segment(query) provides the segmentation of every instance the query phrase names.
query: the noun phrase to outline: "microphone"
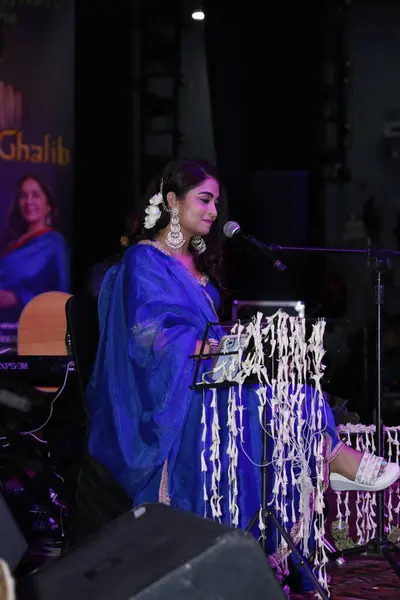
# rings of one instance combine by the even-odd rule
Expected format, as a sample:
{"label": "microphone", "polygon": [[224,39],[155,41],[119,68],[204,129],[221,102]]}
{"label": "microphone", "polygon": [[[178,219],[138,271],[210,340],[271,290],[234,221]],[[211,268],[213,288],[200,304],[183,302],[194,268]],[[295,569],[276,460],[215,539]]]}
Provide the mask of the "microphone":
{"label": "microphone", "polygon": [[241,238],[257,247],[261,252],[273,261],[273,266],[277,271],[282,272],[288,268],[282,262],[274,257],[273,252],[275,250],[279,250],[279,246],[268,246],[264,244],[255,238],[247,234],[242,231],[240,225],[236,222],[232,221],[228,221],[223,227],[223,232],[226,237],[231,238]]}

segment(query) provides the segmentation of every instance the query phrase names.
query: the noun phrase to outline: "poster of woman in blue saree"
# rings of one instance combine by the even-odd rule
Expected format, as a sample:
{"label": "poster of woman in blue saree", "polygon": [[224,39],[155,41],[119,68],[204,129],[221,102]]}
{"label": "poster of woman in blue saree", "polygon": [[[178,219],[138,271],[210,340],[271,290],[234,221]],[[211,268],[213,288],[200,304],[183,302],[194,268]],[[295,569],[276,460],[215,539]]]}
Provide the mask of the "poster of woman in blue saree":
{"label": "poster of woman in blue saree", "polygon": [[59,216],[55,200],[49,188],[37,175],[25,175],[18,183],[15,196],[5,224],[4,233],[0,241],[0,352],[15,351],[17,322],[25,305],[36,296],[47,291],[56,291],[69,292],[70,266],[68,246],[59,229]]}

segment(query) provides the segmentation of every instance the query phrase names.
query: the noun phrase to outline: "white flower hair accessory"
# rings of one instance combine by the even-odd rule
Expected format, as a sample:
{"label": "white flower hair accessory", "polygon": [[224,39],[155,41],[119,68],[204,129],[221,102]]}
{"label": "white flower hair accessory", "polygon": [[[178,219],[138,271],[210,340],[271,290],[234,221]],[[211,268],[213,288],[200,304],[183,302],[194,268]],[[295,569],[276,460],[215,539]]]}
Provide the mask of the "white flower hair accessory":
{"label": "white flower hair accessory", "polygon": [[163,198],[162,191],[163,181],[161,184],[161,190],[150,198],[148,207],[146,207],[145,212],[146,214],[144,222],[144,227],[147,229],[152,229],[155,225],[157,221],[161,216],[161,211],[158,205],[163,204]]}

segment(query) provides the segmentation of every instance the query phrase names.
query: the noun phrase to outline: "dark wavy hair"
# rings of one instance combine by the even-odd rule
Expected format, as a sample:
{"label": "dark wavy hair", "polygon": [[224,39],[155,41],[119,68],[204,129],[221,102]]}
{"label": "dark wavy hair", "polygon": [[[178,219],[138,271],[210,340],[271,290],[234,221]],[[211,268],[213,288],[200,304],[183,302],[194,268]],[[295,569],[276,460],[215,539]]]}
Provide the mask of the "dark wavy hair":
{"label": "dark wavy hair", "polygon": [[27,231],[28,224],[22,216],[20,210],[19,203],[22,187],[25,182],[29,180],[35,181],[40,187],[46,197],[51,210],[48,216],[49,225],[54,229],[59,230],[59,210],[52,192],[48,185],[42,179],[36,175],[31,174],[27,174],[20,179],[17,185],[15,196],[5,224],[4,233],[1,239],[0,248],[1,253],[6,252],[13,243],[17,242],[20,237]]}
{"label": "dark wavy hair", "polygon": [[[170,221],[170,213],[160,204],[161,215],[152,229],[144,229],[145,208],[149,205],[149,201],[152,196],[160,192],[161,181],[163,185],[162,190],[164,202],[168,207],[167,198],[168,192],[174,192],[178,201],[182,201],[187,193],[198,186],[207,178],[211,177],[219,182],[221,187],[220,178],[215,167],[205,161],[185,160],[170,161],[161,172],[150,182],[143,199],[143,205],[139,211],[139,224],[136,241],[147,239],[154,239],[159,231],[167,227]],[[225,292],[223,250],[223,238],[222,228],[227,218],[227,205],[225,194],[221,192],[218,207],[218,216],[209,233],[205,238],[207,248],[204,253],[199,255],[189,246],[193,256],[195,264],[198,270],[207,274],[211,280],[219,289],[221,293]]]}

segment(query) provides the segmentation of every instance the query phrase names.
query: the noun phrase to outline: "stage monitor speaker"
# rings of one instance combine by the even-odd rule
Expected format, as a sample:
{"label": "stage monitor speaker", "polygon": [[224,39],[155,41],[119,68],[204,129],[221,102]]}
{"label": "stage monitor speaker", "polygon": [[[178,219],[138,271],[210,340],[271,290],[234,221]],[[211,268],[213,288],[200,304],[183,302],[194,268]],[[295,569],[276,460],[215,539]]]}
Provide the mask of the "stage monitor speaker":
{"label": "stage monitor speaker", "polygon": [[2,494],[0,486],[0,558],[6,561],[11,571],[14,571],[22,559],[28,548],[28,545],[13,516]]}
{"label": "stage monitor speaker", "polygon": [[286,596],[258,542],[249,534],[161,504],[143,504],[114,521],[81,545],[19,581],[18,590],[18,600],[110,600],[263,600],[286,600]]}

